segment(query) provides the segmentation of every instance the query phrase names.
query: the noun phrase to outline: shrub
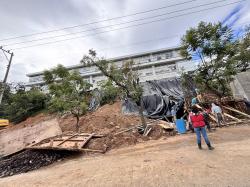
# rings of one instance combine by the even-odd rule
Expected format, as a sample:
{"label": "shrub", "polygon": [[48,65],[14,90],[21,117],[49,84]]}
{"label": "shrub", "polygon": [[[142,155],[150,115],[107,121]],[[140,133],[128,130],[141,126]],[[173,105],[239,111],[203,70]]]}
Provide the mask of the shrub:
{"label": "shrub", "polygon": [[33,89],[29,91],[19,91],[16,93],[11,95],[9,102],[5,109],[5,113],[9,120],[14,123],[18,123],[24,120],[28,117],[33,115],[38,112],[45,109],[47,100],[49,99],[47,95],[36,89]]}
{"label": "shrub", "polygon": [[110,104],[114,103],[114,102],[117,98],[119,95],[119,88],[114,86],[115,85],[113,85],[111,80],[109,80],[101,82],[100,87],[101,95],[101,99],[100,104],[102,105],[106,104]]}

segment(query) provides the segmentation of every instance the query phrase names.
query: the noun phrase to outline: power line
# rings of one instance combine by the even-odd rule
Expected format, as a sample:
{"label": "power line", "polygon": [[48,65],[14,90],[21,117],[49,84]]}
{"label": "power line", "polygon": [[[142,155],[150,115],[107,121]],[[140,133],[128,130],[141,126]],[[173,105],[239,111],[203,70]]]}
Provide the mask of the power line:
{"label": "power line", "polygon": [[11,43],[3,45],[3,46],[7,46],[16,45],[20,44],[33,42],[50,39],[61,38],[59,37],[69,36],[73,34],[77,34],[84,33],[90,31],[95,31],[101,29],[107,28],[115,26],[117,26],[125,24],[132,23],[149,19],[160,17],[167,15],[169,15],[175,13],[182,12],[191,9],[193,9],[209,5],[215,4],[226,1],[228,0],[219,0],[221,1],[211,2],[213,3],[208,3],[192,7],[183,9],[177,10],[171,12],[163,13],[165,14],[160,14],[153,16],[151,16],[143,18],[127,21],[121,23],[113,24],[105,26],[95,28],[91,29],[83,30],[84,31],[73,32],[65,34],[53,36],[40,38],[26,41],[18,42]]}
{"label": "power line", "polygon": [[135,27],[139,26],[153,23],[158,22],[159,22],[171,19],[188,15],[205,11],[217,8],[219,8],[235,4],[240,2],[247,1],[245,0],[242,0],[238,1],[222,5],[219,5],[212,7],[191,12],[178,15],[161,19],[155,20],[148,22],[146,22],[138,24],[131,25],[124,27],[119,28],[106,31],[99,32],[97,33],[80,36],[76,37],[59,40],[49,42],[38,44],[27,46],[16,48],[11,49],[14,50],[29,48],[32,47],[45,45],[52,44],[65,41],[72,40],[72,39],[85,38],[89,36],[92,36],[101,34],[118,30],[126,29],[128,28]]}
{"label": "power line", "polygon": [[[149,40],[145,40],[136,42],[123,45],[114,45],[110,47],[106,48],[97,49],[97,51],[105,52],[103,51],[107,50],[116,49],[122,47],[127,47],[135,45],[139,45],[147,43],[149,43],[161,40],[171,39],[175,38],[180,37],[181,33],[173,35],[172,35],[165,37],[163,37],[153,38]],[[243,23],[236,25],[231,26],[231,28],[235,26],[246,26],[250,24],[250,22],[243,22]],[[65,56],[58,56],[60,57],[52,58],[53,59],[58,59],[56,60],[60,59],[65,58]],[[79,51],[76,53],[81,52],[82,54],[82,49],[81,51]],[[74,53],[74,54],[77,52],[73,52],[70,54]]]}
{"label": "power line", "polygon": [[[135,45],[139,45],[147,43],[149,43],[161,40],[165,40],[171,38],[176,38],[180,36],[182,34],[180,33],[178,34],[165,37],[162,37],[154,38],[150,40],[145,40],[132,43],[131,43],[124,45],[114,45],[108,48],[105,48],[97,49],[98,53],[103,52],[104,52],[104,50],[116,49],[122,47],[124,48],[129,47]],[[236,25],[231,26],[231,27],[236,26],[246,26],[250,23],[248,22],[243,22],[243,23]],[[58,60],[65,58],[67,56],[58,56],[60,57],[52,58],[52,61],[53,59]],[[80,51],[82,54],[82,50],[77,52],[72,52],[71,54],[79,53]],[[180,46],[178,45],[174,45],[176,46],[171,46],[173,47]],[[51,58],[50,59],[51,61]]]}
{"label": "power line", "polygon": [[[136,45],[140,45],[142,44],[154,42],[156,41],[170,39],[171,37],[171,39],[179,37],[181,35],[177,35],[177,34],[175,35],[168,36],[166,37],[162,37],[154,38],[149,40],[145,40],[136,42],[123,45],[114,45],[107,48],[96,49],[98,50],[96,51],[98,51],[101,52],[99,51],[104,52],[106,50],[108,50],[121,47],[127,47]],[[56,58],[52,58],[54,59],[58,59],[56,60],[64,58],[66,56],[60,56]],[[76,53],[81,52],[82,54],[82,49],[81,51],[79,51]],[[72,52],[75,53],[77,52]]]}
{"label": "power line", "polygon": [[44,34],[66,30],[79,27],[91,25],[104,22],[115,20],[138,15],[143,14],[160,10],[176,6],[181,5],[187,4],[198,0],[190,0],[188,1],[187,1],[170,5],[165,6],[157,8],[144,11],[134,13],[121,16],[111,18],[107,19],[101,20],[96,21],[84,24],[76,25],[68,27],[66,27],[58,29],[52,30],[42,32],[32,33],[34,34],[29,34],[13,37],[8,38],[0,39],[0,41],[10,40],[20,38],[27,37],[31,36]]}

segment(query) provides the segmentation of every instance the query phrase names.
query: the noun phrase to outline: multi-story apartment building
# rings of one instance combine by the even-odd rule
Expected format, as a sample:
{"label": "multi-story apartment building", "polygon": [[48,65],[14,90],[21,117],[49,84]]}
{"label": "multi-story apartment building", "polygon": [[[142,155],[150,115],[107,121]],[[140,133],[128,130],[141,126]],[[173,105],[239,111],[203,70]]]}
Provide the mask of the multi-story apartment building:
{"label": "multi-story apartment building", "polygon": [[[139,74],[140,81],[143,82],[151,80],[157,80],[165,78],[178,77],[180,76],[182,71],[190,71],[195,70],[196,66],[194,62],[185,60],[179,53],[180,49],[178,46],[174,48],[168,48],[140,53],[108,59],[109,60],[116,64],[117,67],[119,67],[128,60],[133,60],[135,64],[137,70]],[[93,88],[97,87],[98,83],[106,79],[106,78],[95,66],[85,67],[81,64],[70,66],[66,67],[72,71],[79,71],[82,77],[87,81],[92,84],[93,84]],[[29,78],[29,82],[25,84],[27,87],[36,86],[44,86],[43,76],[43,72],[38,72],[36,73],[26,74]]]}

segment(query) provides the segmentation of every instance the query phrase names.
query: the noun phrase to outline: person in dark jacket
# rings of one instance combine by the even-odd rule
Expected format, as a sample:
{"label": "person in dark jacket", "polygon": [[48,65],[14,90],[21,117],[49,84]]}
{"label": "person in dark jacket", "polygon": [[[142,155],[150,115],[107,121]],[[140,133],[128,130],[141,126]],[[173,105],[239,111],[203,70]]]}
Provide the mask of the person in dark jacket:
{"label": "person in dark jacket", "polygon": [[207,109],[206,108],[203,112],[204,121],[208,131],[211,132],[211,128],[209,120],[209,110]]}
{"label": "person in dark jacket", "polygon": [[192,110],[193,115],[190,116],[191,121],[194,128],[195,133],[196,133],[198,148],[201,149],[202,149],[201,140],[201,135],[202,135],[210,151],[214,149],[214,147],[212,147],[207,135],[205,127],[206,125],[204,120],[204,116],[203,115],[195,105],[194,107],[193,105]]}
{"label": "person in dark jacket", "polygon": [[244,98],[243,100],[245,104],[247,111],[248,114],[250,114],[250,101],[247,100],[247,98]]}

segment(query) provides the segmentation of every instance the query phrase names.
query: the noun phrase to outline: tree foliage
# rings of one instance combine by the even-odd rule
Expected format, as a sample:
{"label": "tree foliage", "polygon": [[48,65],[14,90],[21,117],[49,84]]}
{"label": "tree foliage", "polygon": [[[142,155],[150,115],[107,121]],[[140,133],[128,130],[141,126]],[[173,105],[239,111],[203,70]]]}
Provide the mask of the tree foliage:
{"label": "tree foliage", "polygon": [[19,90],[15,93],[10,94],[10,96],[3,106],[4,106],[4,113],[5,117],[9,119],[10,121],[14,123],[18,123],[24,120],[28,117],[33,115],[38,112],[45,109],[46,107],[46,103],[48,100],[48,96],[37,89],[32,89],[28,91],[23,90]]}
{"label": "tree foliage", "polygon": [[105,81],[103,81],[98,85],[100,88],[101,95],[101,99],[100,104],[102,105],[106,104],[110,104],[114,102],[120,94],[120,90],[119,87],[115,86],[111,80],[109,79]]}
{"label": "tree foliage", "polygon": [[106,60],[102,58],[98,58],[95,51],[91,50],[89,50],[89,55],[85,55],[81,61],[81,63],[87,66],[90,65],[94,65],[99,68],[100,71],[117,86],[119,87],[124,97],[130,98],[136,103],[139,108],[139,111],[143,125],[146,125],[145,120],[143,116],[142,99],[143,90],[140,84],[139,83],[139,76],[136,70],[135,71],[134,62],[132,61],[127,61],[120,66],[122,67],[117,67],[115,64],[110,61]]}
{"label": "tree foliage", "polygon": [[237,74],[238,68],[243,63],[235,58],[238,52],[239,41],[233,38],[232,30],[225,26],[220,23],[214,24],[210,23],[200,22],[196,28],[190,28],[182,38],[182,47],[181,54],[188,59],[197,59],[201,62],[198,68],[194,73],[193,77],[198,87],[203,91],[209,91],[214,93],[220,97],[227,95],[230,95],[229,83],[233,80],[233,76]]}
{"label": "tree foliage", "polygon": [[237,66],[237,70],[240,71],[246,71],[249,66],[250,62],[250,26],[247,26],[245,30],[245,34],[242,39],[240,39],[238,44],[237,49],[238,54],[234,57],[234,61],[235,60],[239,62]]}
{"label": "tree foliage", "polygon": [[87,106],[86,99],[84,96],[87,92],[91,86],[90,84],[83,80],[79,73],[75,71],[71,72],[67,70],[64,66],[58,65],[56,68],[50,71],[44,71],[44,80],[49,90],[49,94],[51,95],[51,99],[49,103],[49,110],[52,112],[58,112],[63,114],[68,112],[75,116],[77,121],[76,126],[76,130],[79,131],[79,117],[84,114],[85,114],[87,110]]}

